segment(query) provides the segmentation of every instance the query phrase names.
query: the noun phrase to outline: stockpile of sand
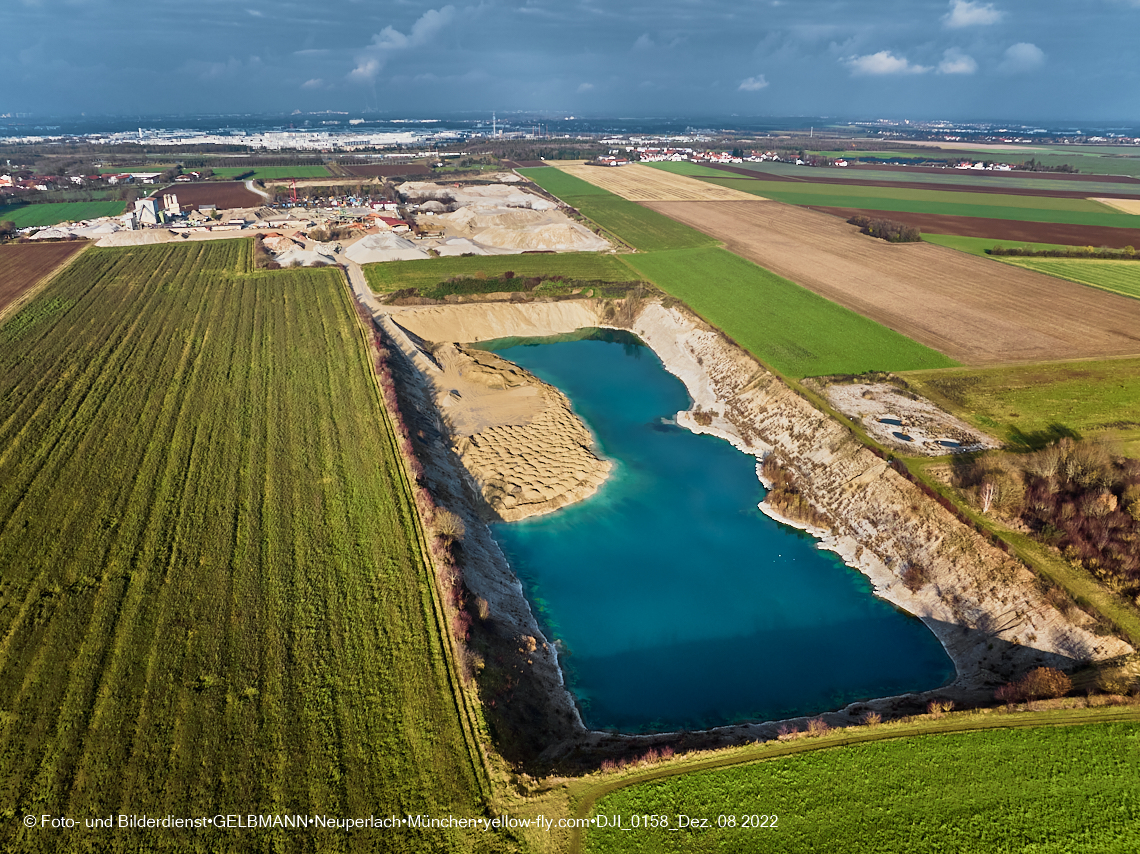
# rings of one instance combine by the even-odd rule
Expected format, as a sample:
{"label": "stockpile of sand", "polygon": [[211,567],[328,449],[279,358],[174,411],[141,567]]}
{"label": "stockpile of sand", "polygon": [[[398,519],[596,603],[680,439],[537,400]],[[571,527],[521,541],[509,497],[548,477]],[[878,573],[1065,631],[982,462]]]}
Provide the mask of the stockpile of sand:
{"label": "stockpile of sand", "polygon": [[313,250],[308,250],[298,246],[287,250],[275,256],[275,260],[284,267],[301,266],[325,265],[335,263],[335,258]]}
{"label": "stockpile of sand", "polygon": [[607,242],[560,212],[554,211],[545,212],[499,206],[495,207],[467,207],[435,218],[438,224],[447,229],[448,234],[465,237],[482,246],[510,251],[542,250],[547,251],[602,251],[610,248]]}
{"label": "stockpile of sand", "polygon": [[549,405],[538,417],[526,424],[491,427],[469,438],[460,438],[455,445],[460,459],[475,480],[485,501],[503,520],[512,521],[554,510],[592,494],[606,479],[612,464],[596,457],[591,451],[592,437],[579,419],[553,395],[547,395]]}
{"label": "stockpile of sand", "polygon": [[427,252],[417,247],[414,243],[391,232],[383,232],[373,235],[368,235],[352,244],[343,253],[350,260],[360,265],[395,260],[416,260],[428,258]]}
{"label": "stockpile of sand", "polygon": [[397,188],[403,196],[435,199],[452,198],[461,206],[503,206],[529,208],[535,210],[552,210],[557,208],[556,204],[544,198],[521,189],[500,184],[459,186],[445,185],[423,182],[406,182]]}
{"label": "stockpile of sand", "polygon": [[467,238],[459,237],[453,237],[445,239],[434,247],[440,256],[445,257],[461,256],[466,254],[479,255],[485,255],[489,254],[487,250],[477,245]]}

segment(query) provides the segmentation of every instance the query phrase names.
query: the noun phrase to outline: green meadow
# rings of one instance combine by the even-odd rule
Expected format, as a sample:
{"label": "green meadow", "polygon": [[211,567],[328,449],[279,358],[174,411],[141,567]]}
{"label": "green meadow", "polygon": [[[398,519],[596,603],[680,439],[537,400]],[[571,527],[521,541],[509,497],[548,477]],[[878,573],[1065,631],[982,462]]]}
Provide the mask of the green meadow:
{"label": "green meadow", "polygon": [[587,854],[668,854],[672,852],[820,852],[938,854],[945,852],[1041,852],[1045,854],[1098,854],[1140,849],[1140,724],[1124,722],[918,736],[828,749],[709,771],[698,771],[622,788],[597,800],[591,815],[623,819],[623,827],[592,827],[585,832]]}

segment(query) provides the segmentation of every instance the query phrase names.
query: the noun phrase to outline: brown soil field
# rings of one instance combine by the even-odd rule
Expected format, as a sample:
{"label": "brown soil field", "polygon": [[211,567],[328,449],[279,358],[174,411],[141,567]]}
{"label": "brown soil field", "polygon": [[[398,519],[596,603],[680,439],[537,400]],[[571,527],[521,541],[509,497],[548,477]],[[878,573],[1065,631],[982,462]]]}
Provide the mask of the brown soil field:
{"label": "brown soil field", "polygon": [[1140,354],[1140,301],[1131,299],[930,244],[891,244],[860,234],[854,226],[815,211],[769,202],[650,202],[646,206],[725,241],[728,249],[831,300],[864,315],[968,365],[978,365]]}
{"label": "brown soil field", "polygon": [[502,165],[506,168],[525,168],[540,167],[552,165],[542,160],[529,160],[521,161],[503,160]]}
{"label": "brown soil field", "polygon": [[736,200],[764,201],[761,197],[684,176],[637,164],[615,167],[590,166],[578,161],[553,164],[559,169],[631,201],[703,201]]}
{"label": "brown soil field", "polygon": [[249,191],[242,182],[203,182],[201,183],[178,184],[156,191],[150,195],[159,199],[163,193],[170,193],[176,195],[179,203],[183,210],[192,208],[196,209],[203,204],[215,204],[219,209],[252,208],[260,206],[265,201],[262,197]]}
{"label": "brown soil field", "polygon": [[[829,174],[836,170],[812,169],[804,177],[778,176],[720,164],[708,164],[711,168],[766,181],[771,180],[790,182],[860,186],[881,186],[910,189],[1044,197],[1083,199],[1090,198],[1087,192],[1072,190],[1061,191],[1026,188],[1014,188],[993,186],[890,181],[877,182],[872,178],[858,178]],[[1102,194],[1099,200],[1122,199],[1129,201],[1138,201],[1135,194]]]}
{"label": "brown soil field", "polygon": [[363,177],[406,177],[427,175],[432,172],[428,167],[422,164],[376,164],[372,165],[354,164],[341,164],[341,168],[350,176]]}
{"label": "brown soil field", "polygon": [[47,278],[88,245],[88,240],[47,243],[12,244],[0,246],[0,319],[26,293],[37,284]]}
{"label": "brown soil field", "polygon": [[954,235],[1002,240],[1051,243],[1065,245],[1121,248],[1140,245],[1140,229],[1105,227],[946,215],[816,206],[806,208],[846,220],[857,214],[875,218],[886,218],[916,227],[925,233]]}
{"label": "brown soil field", "polygon": [[[1140,179],[1129,176],[1123,176],[1054,172],[1035,172],[1015,170],[1011,172],[998,172],[980,171],[973,173],[983,180],[988,177],[1015,176],[1021,178],[1034,178],[1107,183],[1140,184]],[[887,171],[918,172],[930,174],[957,174],[956,170],[934,167],[900,166],[884,164],[853,164],[846,168],[864,171]]]}

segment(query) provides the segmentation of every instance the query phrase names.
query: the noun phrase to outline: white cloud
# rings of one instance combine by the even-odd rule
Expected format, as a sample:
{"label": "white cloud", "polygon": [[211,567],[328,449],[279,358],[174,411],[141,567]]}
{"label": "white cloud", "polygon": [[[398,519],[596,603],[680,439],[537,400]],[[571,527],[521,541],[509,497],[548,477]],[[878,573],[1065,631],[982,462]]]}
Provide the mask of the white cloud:
{"label": "white cloud", "polygon": [[753,77],[747,78],[741,82],[738,88],[739,91],[758,91],[765,88],[770,84],[762,74]]}
{"label": "white cloud", "polygon": [[595,88],[593,84],[586,82],[584,82],[577,87],[577,92],[582,93],[589,92]]}
{"label": "white cloud", "polygon": [[851,67],[853,75],[883,75],[906,74],[920,74],[930,72],[931,67],[912,64],[906,59],[902,57],[897,57],[889,51],[884,50],[873,54],[849,58],[844,61]]}
{"label": "white cloud", "polygon": [[633,46],[633,50],[646,50],[655,47],[655,44],[650,36],[646,33],[640,36],[635,42]]}
{"label": "white cloud", "polygon": [[375,78],[382,66],[378,59],[372,58],[361,60],[353,70],[348,75],[349,79],[357,81],[369,81]]}
{"label": "white cloud", "polygon": [[1045,55],[1043,51],[1032,43],[1017,43],[1008,48],[1005,52],[1003,61],[999,66],[999,71],[1011,74],[1026,73],[1037,69],[1044,65]]}
{"label": "white cloud", "polygon": [[321,88],[325,82],[320,78],[312,78],[302,84],[301,88],[309,90],[313,90]]}
{"label": "white cloud", "polygon": [[951,48],[944,51],[943,58],[938,67],[938,73],[945,74],[961,74],[968,75],[973,74],[978,70],[977,62],[970,56],[955,48]]}
{"label": "white cloud", "polygon": [[951,11],[943,16],[943,21],[948,28],[956,29],[974,26],[985,26],[994,24],[1000,21],[1005,13],[997,9],[990,3],[985,4],[973,2],[969,0],[950,0]]}
{"label": "white cloud", "polygon": [[367,82],[373,80],[384,66],[389,55],[394,52],[428,45],[455,17],[455,6],[448,5],[436,10],[428,10],[414,23],[407,34],[403,33],[389,25],[372,37],[371,43],[357,59],[357,65],[348,75],[349,79],[360,82]]}

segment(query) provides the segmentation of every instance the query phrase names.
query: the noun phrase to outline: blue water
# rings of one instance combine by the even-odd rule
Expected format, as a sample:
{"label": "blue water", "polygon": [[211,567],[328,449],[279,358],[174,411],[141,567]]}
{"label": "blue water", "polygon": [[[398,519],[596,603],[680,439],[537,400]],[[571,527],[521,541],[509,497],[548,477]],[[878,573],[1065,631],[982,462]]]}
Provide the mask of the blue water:
{"label": "blue water", "polygon": [[597,438],[602,455],[616,462],[610,477],[595,496],[545,517],[496,525],[495,534],[543,623],[562,648],[562,664],[587,726],[633,731],[707,727],[749,719],[767,720],[825,711],[856,700],[937,687],[953,677],[953,665],[932,633],[918,620],[873,597],[868,581],[804,534],[770,520],[755,508],[764,495],[751,458],[720,439],[691,433],[666,421],[691,404],[682,382],[666,372],[657,356],[630,334],[598,331],[600,339],[520,345],[518,338],[485,344],[565,392]]}

